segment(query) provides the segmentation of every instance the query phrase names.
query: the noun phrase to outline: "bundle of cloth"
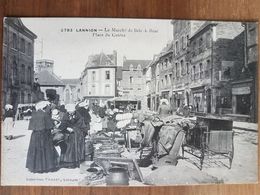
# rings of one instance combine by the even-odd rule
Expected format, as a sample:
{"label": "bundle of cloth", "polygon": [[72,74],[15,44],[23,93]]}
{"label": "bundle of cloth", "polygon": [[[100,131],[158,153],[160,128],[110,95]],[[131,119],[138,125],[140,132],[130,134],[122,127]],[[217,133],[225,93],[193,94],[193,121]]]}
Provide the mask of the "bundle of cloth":
{"label": "bundle of cloth", "polygon": [[118,129],[124,128],[125,127],[130,124],[133,117],[133,114],[131,113],[125,113],[121,114],[117,114],[116,117],[117,123],[116,125]]}

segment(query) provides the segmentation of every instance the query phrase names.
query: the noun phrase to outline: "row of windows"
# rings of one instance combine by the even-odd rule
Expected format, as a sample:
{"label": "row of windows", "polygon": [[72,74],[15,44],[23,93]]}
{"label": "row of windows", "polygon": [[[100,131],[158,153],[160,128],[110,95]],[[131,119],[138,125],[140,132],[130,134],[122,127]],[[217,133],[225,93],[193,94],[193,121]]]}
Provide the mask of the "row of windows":
{"label": "row of windows", "polygon": [[[203,67],[203,63],[199,63],[198,65],[194,65],[191,67],[189,67],[189,63],[186,63],[186,68],[187,74],[191,73],[190,78],[191,81],[194,81],[198,79],[207,78],[209,76],[210,64],[210,60],[207,60],[206,67]],[[162,78],[160,83],[162,88],[167,87],[173,84],[175,77],[174,78],[172,72],[171,74],[165,75],[164,74],[164,78]],[[177,66],[177,73],[178,71],[179,70]],[[176,76],[177,80],[179,77]]]}
{"label": "row of windows", "polygon": [[157,66],[156,70],[157,72],[157,76],[159,74],[161,70],[165,70],[169,68],[170,66],[171,68],[172,62],[172,58],[170,57],[171,58],[166,58],[162,63],[158,63]]}
{"label": "row of windows", "polygon": [[[91,88],[90,92],[89,90],[89,95],[97,95],[96,92],[96,87],[97,89],[96,85],[92,85]],[[105,86],[104,95],[109,95],[111,90],[111,88],[109,84],[108,84],[106,85]]]}
{"label": "row of windows", "polygon": [[[110,80],[110,71],[105,71],[105,78],[106,80]],[[92,71],[92,81],[96,81],[96,71]]]}
{"label": "row of windows", "polygon": [[180,45],[179,43],[178,39],[175,43],[175,55],[177,55],[181,50],[185,50],[189,45],[189,35],[185,35],[187,36],[182,36],[180,41]]}
{"label": "row of windows", "polygon": [[[136,69],[137,71],[141,71],[142,70],[142,66],[139,64],[138,64]],[[130,64],[129,69],[130,71],[134,71],[134,67],[133,64]]]}
{"label": "row of windows", "polygon": [[[19,73],[19,69],[17,64],[15,60],[13,60],[12,65],[12,71],[11,76],[13,77],[13,81],[15,85],[19,84],[19,74],[21,78],[20,79],[21,83],[26,83],[31,84],[32,82],[32,69],[31,67],[27,67],[23,64],[21,65],[20,74]],[[4,72],[3,70],[4,75],[4,79],[8,80],[10,73],[6,58],[4,56],[3,61]]]}
{"label": "row of windows", "polygon": [[206,49],[211,47],[211,33],[209,32],[204,35],[203,35],[197,39],[196,39],[191,42],[191,53],[192,57],[203,52]]}
{"label": "row of windows", "polygon": [[[11,43],[11,47],[15,49],[19,49],[22,53],[26,53],[27,55],[32,56],[32,44],[30,42],[26,42],[24,38],[21,38],[19,39],[16,33],[12,33],[11,36],[12,36],[11,38],[12,42]],[[6,27],[4,27],[4,43],[8,44],[8,32]]]}

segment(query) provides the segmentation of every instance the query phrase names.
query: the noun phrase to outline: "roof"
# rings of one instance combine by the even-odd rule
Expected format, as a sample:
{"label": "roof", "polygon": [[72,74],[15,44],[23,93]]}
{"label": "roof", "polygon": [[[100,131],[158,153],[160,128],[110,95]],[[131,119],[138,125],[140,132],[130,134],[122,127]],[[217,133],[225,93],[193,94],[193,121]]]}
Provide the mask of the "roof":
{"label": "roof", "polygon": [[149,64],[151,60],[125,60],[123,63],[123,68],[121,69],[125,70],[129,70],[130,65],[133,65],[133,69],[137,69],[138,65],[141,65],[142,70]]}
{"label": "roof", "polygon": [[99,54],[89,56],[88,62],[86,64],[87,69],[88,67],[105,66],[115,66],[114,59],[113,60],[113,55],[107,55],[102,52]]}
{"label": "roof", "polygon": [[40,85],[41,86],[47,85],[48,86],[63,86],[65,85],[59,77],[53,73],[52,73],[47,70],[44,70],[40,72],[35,76],[38,78],[38,82]]}
{"label": "roof", "polygon": [[190,39],[192,39],[198,35],[199,33],[200,35],[200,32],[204,31],[206,28],[212,25],[216,25],[218,24],[211,21],[207,21],[205,22],[199,27],[197,31],[196,31],[191,35]]}
{"label": "roof", "polygon": [[79,79],[62,79],[62,81],[65,85],[69,84],[67,85],[77,85],[79,83]]}
{"label": "roof", "polygon": [[16,17],[7,17],[4,19],[5,23],[6,23],[14,27],[16,27],[20,29],[20,31],[22,31],[33,38],[34,39],[38,38],[37,37],[37,35],[35,34],[25,26],[20,18]]}

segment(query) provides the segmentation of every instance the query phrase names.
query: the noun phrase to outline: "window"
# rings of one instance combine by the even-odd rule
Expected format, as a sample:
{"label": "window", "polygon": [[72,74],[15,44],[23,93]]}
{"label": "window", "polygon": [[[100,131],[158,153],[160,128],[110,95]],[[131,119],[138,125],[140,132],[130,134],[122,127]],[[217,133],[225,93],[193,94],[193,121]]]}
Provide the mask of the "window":
{"label": "window", "polygon": [[130,64],[129,69],[131,71],[135,70],[134,69],[132,64]]}
{"label": "window", "polygon": [[172,85],[172,74],[169,74],[169,79],[170,83],[168,84]]}
{"label": "window", "polygon": [[31,67],[28,67],[28,71],[27,69],[28,73],[27,71],[28,76],[27,79],[27,83],[30,84],[32,83],[32,71]]}
{"label": "window", "polygon": [[203,50],[202,45],[203,47],[203,41],[202,36],[199,40],[199,52],[200,54]]}
{"label": "window", "polygon": [[3,76],[5,80],[6,79],[8,78],[8,69],[6,57],[3,58],[3,62],[4,72],[3,70],[4,74]]}
{"label": "window", "polygon": [[25,41],[22,37],[21,42],[20,48],[21,52],[25,53]]}
{"label": "window", "polygon": [[21,103],[24,104],[25,103],[24,100],[24,95],[25,97],[24,92],[21,92]]}
{"label": "window", "polygon": [[168,77],[169,76],[165,75],[165,86],[168,86]]}
{"label": "window", "polygon": [[211,45],[211,41],[210,43],[211,40],[210,33],[207,33],[206,36],[206,46],[208,49]]}
{"label": "window", "polygon": [[196,68],[194,64],[193,69],[193,80],[195,80],[195,72]]}
{"label": "window", "polygon": [[28,94],[28,103],[31,103],[32,102],[31,98],[31,94]]}
{"label": "window", "polygon": [[178,41],[176,41],[175,46],[175,54],[177,54],[179,52],[179,48]]}
{"label": "window", "polygon": [[21,69],[21,82],[24,83],[25,83],[25,66],[26,65],[22,64]]}
{"label": "window", "polygon": [[133,82],[133,76],[131,76],[129,77],[130,81],[130,84],[134,83]]}
{"label": "window", "polygon": [[94,71],[92,71],[92,81],[95,81],[96,79],[96,72]]}
{"label": "window", "polygon": [[195,39],[192,45],[192,51],[193,49],[192,54],[193,58],[196,54],[196,41]]}
{"label": "window", "polygon": [[31,43],[28,43],[27,46],[27,53],[30,57],[32,54],[32,47]]}
{"label": "window", "polygon": [[164,83],[162,78],[161,83],[161,87],[164,87]]}
{"label": "window", "polygon": [[199,73],[200,79],[202,79],[203,69],[202,63],[200,63],[199,66]]}
{"label": "window", "polygon": [[16,61],[14,59],[13,64],[13,80],[15,84],[16,85],[17,85],[19,81],[18,78],[18,69]]}
{"label": "window", "polygon": [[139,64],[138,63],[137,70],[139,71],[143,70],[142,69],[141,65]]}
{"label": "window", "polygon": [[17,36],[14,32],[13,35],[13,45],[12,45],[14,49],[17,49]]}
{"label": "window", "polygon": [[185,41],[184,36],[182,36],[181,41],[181,46],[184,51],[186,44],[185,46]]}
{"label": "window", "polygon": [[96,91],[95,85],[92,85],[92,87],[91,94],[94,95],[95,95]]}
{"label": "window", "polygon": [[180,70],[182,76],[184,73],[184,63],[182,59],[180,62],[180,66],[181,72]]}
{"label": "window", "polygon": [[7,29],[8,28],[4,27],[4,38],[3,36],[4,40],[4,43],[7,43],[8,39],[8,34]]}
{"label": "window", "polygon": [[175,73],[177,78],[178,76],[178,63],[175,63],[175,68],[176,72]]}
{"label": "window", "polygon": [[106,95],[110,94],[110,85],[105,85],[105,93]]}
{"label": "window", "polygon": [[189,63],[187,61],[186,66],[186,73],[189,74]]}
{"label": "window", "polygon": [[110,71],[105,71],[105,76],[106,80],[110,80]]}
{"label": "window", "polygon": [[189,45],[189,35],[187,35],[186,38],[186,47],[190,46]]}

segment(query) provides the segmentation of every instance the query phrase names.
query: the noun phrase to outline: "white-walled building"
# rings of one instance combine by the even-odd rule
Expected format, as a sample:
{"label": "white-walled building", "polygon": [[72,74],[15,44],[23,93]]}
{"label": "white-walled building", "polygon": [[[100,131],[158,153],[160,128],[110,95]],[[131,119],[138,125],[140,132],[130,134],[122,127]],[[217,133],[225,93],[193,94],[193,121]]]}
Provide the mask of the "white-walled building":
{"label": "white-walled building", "polygon": [[117,53],[115,50],[112,55],[107,55],[102,52],[99,54],[89,56],[89,58],[84,70],[81,76],[80,81],[80,85],[81,95],[85,98],[89,99],[92,102],[96,100],[98,102],[107,100],[116,96],[116,79],[117,57]]}

